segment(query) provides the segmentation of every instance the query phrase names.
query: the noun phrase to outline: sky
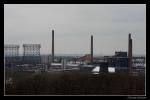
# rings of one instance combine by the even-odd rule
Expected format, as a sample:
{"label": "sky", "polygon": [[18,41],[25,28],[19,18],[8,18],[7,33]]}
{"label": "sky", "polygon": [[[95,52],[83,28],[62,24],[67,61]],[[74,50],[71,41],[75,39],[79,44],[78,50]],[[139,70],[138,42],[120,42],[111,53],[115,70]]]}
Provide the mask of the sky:
{"label": "sky", "polygon": [[144,4],[4,4],[4,44],[16,44],[20,45],[19,52],[21,55],[23,52],[23,44],[41,44],[41,54],[51,54],[52,34],[52,29],[54,29],[55,37],[55,54],[90,54],[90,38],[93,34],[94,51],[94,55],[114,55],[115,51],[128,51],[128,35],[130,31],[133,40],[133,54],[137,55],[141,55],[146,54],[146,5]]}

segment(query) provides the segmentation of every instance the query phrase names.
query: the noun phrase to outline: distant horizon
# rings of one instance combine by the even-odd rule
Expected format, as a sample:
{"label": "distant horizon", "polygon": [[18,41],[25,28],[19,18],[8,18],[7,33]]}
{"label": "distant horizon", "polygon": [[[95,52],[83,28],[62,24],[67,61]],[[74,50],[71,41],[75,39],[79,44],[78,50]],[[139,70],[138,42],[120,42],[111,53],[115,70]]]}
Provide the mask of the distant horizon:
{"label": "distant horizon", "polygon": [[[61,54],[57,53],[59,54],[55,54],[55,56],[84,56],[88,54]],[[93,56],[111,56],[115,55],[115,51],[114,54],[93,54]],[[142,54],[133,54],[133,56],[145,56],[146,58],[146,55]],[[51,56],[51,54],[40,54],[40,56],[49,55]],[[23,54],[19,54],[19,56],[23,56]],[[90,54],[90,53],[89,52],[89,54]]]}

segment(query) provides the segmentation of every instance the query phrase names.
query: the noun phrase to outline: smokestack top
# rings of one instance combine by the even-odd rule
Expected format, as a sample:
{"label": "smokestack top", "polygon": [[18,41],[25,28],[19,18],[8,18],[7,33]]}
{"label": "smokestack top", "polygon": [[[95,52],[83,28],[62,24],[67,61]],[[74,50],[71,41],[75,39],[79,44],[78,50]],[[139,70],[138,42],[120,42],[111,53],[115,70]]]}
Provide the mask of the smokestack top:
{"label": "smokestack top", "polygon": [[131,39],[131,33],[129,33],[129,39]]}

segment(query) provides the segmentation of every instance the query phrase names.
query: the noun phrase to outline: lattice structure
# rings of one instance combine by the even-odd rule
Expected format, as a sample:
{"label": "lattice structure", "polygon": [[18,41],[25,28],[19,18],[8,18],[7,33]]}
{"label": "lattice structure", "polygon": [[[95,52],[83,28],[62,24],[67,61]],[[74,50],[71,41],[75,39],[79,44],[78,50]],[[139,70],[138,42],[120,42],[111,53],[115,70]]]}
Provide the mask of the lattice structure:
{"label": "lattice structure", "polygon": [[41,62],[40,51],[41,45],[39,44],[23,44],[23,63],[28,64],[40,64]]}
{"label": "lattice structure", "polygon": [[4,57],[5,69],[6,67],[9,68],[15,68],[16,64],[18,64],[20,59],[19,58],[19,45],[9,44],[5,44],[4,47]]}
{"label": "lattice structure", "polygon": [[5,45],[4,46],[4,51],[5,57],[11,56],[9,57],[14,56],[19,56],[19,45],[15,45],[7,44]]}
{"label": "lattice structure", "polygon": [[39,44],[23,44],[23,55],[26,56],[40,56],[40,51],[41,45]]}

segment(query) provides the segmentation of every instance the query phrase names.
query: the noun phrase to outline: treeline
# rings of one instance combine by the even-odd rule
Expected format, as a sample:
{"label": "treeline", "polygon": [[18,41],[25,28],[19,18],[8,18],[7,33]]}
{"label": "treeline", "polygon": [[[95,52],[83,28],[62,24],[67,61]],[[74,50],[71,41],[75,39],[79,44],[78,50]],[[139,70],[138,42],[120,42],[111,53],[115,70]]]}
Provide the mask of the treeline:
{"label": "treeline", "polygon": [[15,78],[14,77],[13,84],[11,84],[5,85],[5,94],[8,95],[144,95],[145,93],[145,76],[135,76],[128,74],[123,73],[107,74],[97,74],[97,75],[81,73],[72,73],[66,72],[68,73],[51,73],[31,74],[25,76],[27,77],[17,78],[19,79]]}

